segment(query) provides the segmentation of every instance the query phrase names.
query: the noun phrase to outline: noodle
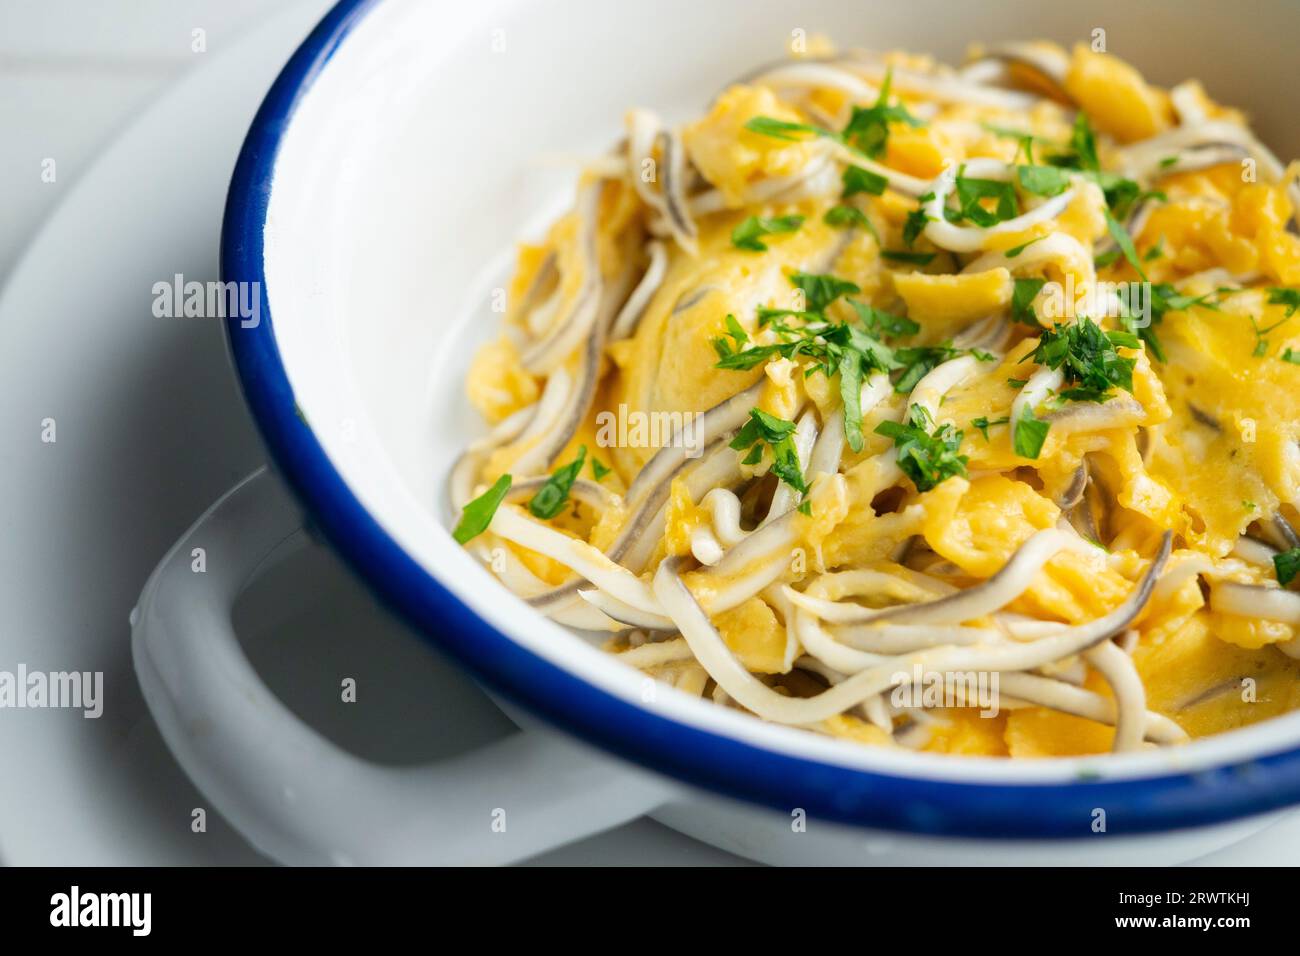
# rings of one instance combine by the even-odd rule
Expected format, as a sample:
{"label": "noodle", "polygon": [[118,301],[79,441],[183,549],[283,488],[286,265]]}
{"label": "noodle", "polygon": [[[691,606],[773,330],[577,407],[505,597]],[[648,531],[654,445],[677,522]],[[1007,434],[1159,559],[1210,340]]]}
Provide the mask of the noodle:
{"label": "noodle", "polygon": [[[503,338],[482,351],[468,372],[470,397],[495,426],[453,463],[447,497],[463,516],[457,534],[510,590],[559,623],[602,634],[616,659],[693,696],[817,733],[940,752],[1033,757],[1171,746],[1300,706],[1300,399],[1300,165],[1285,166],[1232,111],[1214,104],[1193,80],[1163,92],[1115,58],[1036,42],[995,45],[959,70],[900,54],[829,53],[761,66],[720,92],[697,119],[673,126],[645,108],[627,113],[625,140],[585,169],[574,207],[536,244],[522,247]],[[1269,686],[1268,703],[1252,708],[1218,678],[1235,666]],[[605,439],[605,416],[617,417],[619,441]],[[1246,161],[1259,180],[1235,176]]]}

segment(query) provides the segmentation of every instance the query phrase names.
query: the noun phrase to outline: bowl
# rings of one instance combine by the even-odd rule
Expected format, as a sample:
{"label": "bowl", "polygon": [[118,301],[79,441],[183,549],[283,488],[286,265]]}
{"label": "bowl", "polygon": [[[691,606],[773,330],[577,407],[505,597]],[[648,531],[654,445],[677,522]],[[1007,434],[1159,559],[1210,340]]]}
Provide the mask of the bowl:
{"label": "bowl", "polygon": [[[1265,824],[1264,814],[1300,800],[1300,713],[1170,749],[1131,755],[1016,761],[888,752],[769,724],[656,685],[517,600],[451,539],[444,490],[449,465],[481,427],[463,394],[463,375],[476,346],[498,332],[492,293],[505,285],[515,240],[533,235],[571,199],[577,168],[556,155],[596,155],[618,137],[625,109],[645,104],[676,120],[692,114],[733,77],[780,55],[794,32],[824,33],[842,46],[913,49],[958,62],[968,42],[1043,37],[1068,44],[1098,39],[1163,85],[1196,75],[1219,100],[1250,110],[1257,133],[1282,156],[1300,155],[1300,141],[1281,92],[1294,80],[1287,40],[1300,28],[1300,7],[1282,1],[1257,4],[1250,18],[1211,2],[1100,2],[1081,7],[1011,2],[955,6],[947,3],[741,2],[427,4],[402,0],[342,0],[287,64],[253,122],[232,179],[222,238],[223,279],[256,284],[258,315],[228,319],[229,348],[250,409],[281,475],[308,519],[361,578],[435,646],[449,652],[522,716],[578,738],[583,760],[616,768],[609,779],[640,781],[627,805],[736,851],[771,860],[987,860],[1108,860],[1187,859]],[[370,812],[359,803],[338,810],[339,820]],[[196,774],[224,786],[210,762]]]}

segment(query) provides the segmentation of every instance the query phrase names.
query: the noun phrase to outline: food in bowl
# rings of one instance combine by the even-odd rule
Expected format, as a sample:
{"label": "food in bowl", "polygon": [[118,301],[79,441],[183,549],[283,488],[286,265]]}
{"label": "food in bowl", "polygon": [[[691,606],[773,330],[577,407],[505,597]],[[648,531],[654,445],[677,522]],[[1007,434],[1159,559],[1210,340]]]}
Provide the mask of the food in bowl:
{"label": "food in bowl", "polygon": [[537,611],[578,630],[607,633],[606,649],[653,678],[762,718],[872,745],[957,754],[1035,758],[1169,746],[1278,715],[1300,706],[1300,327],[1299,164],[1283,167],[1235,110],[1215,103],[1195,80],[1164,90],[1112,55],[1033,42],[980,50],[959,70],[910,54],[837,53],[819,41],[806,55],[759,69],[719,93],[699,118],[675,128],[647,110],[630,111],[621,143],[582,171],[575,204],[538,243],[520,247],[502,335],[479,350],[467,375],[468,396],[492,427],[458,459],[449,482],[458,538]]}

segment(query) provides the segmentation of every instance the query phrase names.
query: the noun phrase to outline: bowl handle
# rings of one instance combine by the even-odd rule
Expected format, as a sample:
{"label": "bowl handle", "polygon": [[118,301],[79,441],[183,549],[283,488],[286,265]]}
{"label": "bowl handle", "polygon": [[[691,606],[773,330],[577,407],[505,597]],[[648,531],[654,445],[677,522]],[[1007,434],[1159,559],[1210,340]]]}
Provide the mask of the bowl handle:
{"label": "bowl handle", "polygon": [[[236,829],[268,856],[288,864],[496,864],[519,860],[632,819],[665,802],[671,785],[551,733],[517,733],[473,752],[429,766],[395,767],[378,765],[349,754],[308,727],[269,691],[246,658],[234,634],[231,611],[235,600],[268,555],[302,529],[297,505],[264,468],[225,493],[181,538],[152,572],[133,615],[133,662],[146,701],[169,747],[197,786]],[[203,548],[204,571],[198,574],[196,548]]]}

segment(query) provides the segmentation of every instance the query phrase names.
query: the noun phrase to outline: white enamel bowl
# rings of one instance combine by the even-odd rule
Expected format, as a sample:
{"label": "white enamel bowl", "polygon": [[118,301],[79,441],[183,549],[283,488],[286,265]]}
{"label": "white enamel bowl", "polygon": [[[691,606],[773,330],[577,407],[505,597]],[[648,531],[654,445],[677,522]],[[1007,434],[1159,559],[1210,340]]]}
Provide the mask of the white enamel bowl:
{"label": "white enamel bowl", "polygon": [[[926,50],[956,61],[968,40],[1046,36],[1069,43],[1105,30],[1107,46],[1165,84],[1196,74],[1223,100],[1252,108],[1259,133],[1283,155],[1300,154],[1289,105],[1300,6],[1280,1],[1230,9],[1209,2],[987,3],[710,2],[433,4],[414,0],[343,0],[288,63],[251,127],[231,186],[223,235],[223,278],[260,284],[260,322],[229,322],[229,344],[249,405],[293,499],[269,476],[254,476],[213,507],[165,559],[145,589],[133,640],[138,675],[167,741],[192,777],[231,821],[263,850],[286,862],[505,862],[644,813],[738,853],[777,862],[1152,862],[1190,859],[1256,830],[1300,796],[1300,714],[1179,748],[1130,756],[1014,762],[884,752],[771,725],[652,684],[513,598],[450,539],[442,503],[448,464],[480,427],[463,396],[463,373],[475,346],[497,332],[490,292],[504,283],[514,241],[537,230],[571,196],[574,168],[538,163],[544,153],[602,151],[618,134],[624,109],[641,103],[678,119],[698,110],[726,80],[780,53],[794,29],[826,33],[845,45]],[[301,724],[263,687],[231,636],[229,605],[268,553],[295,535],[305,515],[364,580],[425,635],[498,692],[529,732],[452,764],[416,770],[375,767],[343,753]],[[207,573],[191,573],[193,548],[205,548]]]}

